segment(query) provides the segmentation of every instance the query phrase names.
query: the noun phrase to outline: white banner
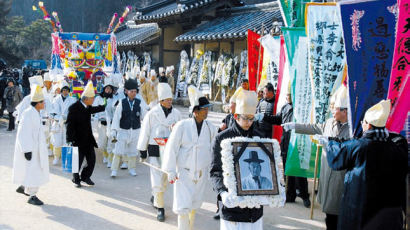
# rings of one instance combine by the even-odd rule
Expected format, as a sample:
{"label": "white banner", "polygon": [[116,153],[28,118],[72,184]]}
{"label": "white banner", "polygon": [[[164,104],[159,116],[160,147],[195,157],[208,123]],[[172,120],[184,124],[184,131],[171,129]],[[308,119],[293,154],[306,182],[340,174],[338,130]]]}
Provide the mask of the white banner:
{"label": "white banner", "polygon": [[334,3],[307,3],[306,27],[308,40],[309,54],[309,73],[311,77],[314,102],[314,123],[324,123],[327,117],[330,96],[341,84],[343,76],[343,70],[346,62],[342,32],[342,27],[339,10]]}

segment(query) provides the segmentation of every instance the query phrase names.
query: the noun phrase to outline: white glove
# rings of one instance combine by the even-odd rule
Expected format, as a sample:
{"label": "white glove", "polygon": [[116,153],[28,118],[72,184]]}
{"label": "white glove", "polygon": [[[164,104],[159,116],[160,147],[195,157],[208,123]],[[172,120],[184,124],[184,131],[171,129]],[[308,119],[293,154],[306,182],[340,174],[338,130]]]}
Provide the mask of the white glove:
{"label": "white glove", "polygon": [[233,208],[235,207],[232,196],[230,196],[228,192],[225,191],[220,194],[222,201],[223,205],[227,207],[228,208]]}
{"label": "white glove", "polygon": [[326,146],[327,146],[328,142],[328,137],[316,134],[316,135],[313,136],[313,139],[317,141],[319,145]]}
{"label": "white glove", "polygon": [[117,132],[115,130],[111,130],[110,135],[111,138],[116,139],[117,135]]}
{"label": "white glove", "polygon": [[18,117],[18,113],[19,112],[15,111],[11,114],[15,117]]}
{"label": "white glove", "polygon": [[169,183],[173,184],[174,183],[175,183],[178,178],[176,172],[168,172],[167,174]]}
{"label": "white glove", "polygon": [[262,113],[257,113],[256,115],[255,113],[254,120],[256,121],[260,121],[264,118],[264,114]]}
{"label": "white glove", "polygon": [[295,129],[295,122],[288,122],[290,123],[285,123],[281,125],[283,127],[284,131],[288,131],[294,129]]}

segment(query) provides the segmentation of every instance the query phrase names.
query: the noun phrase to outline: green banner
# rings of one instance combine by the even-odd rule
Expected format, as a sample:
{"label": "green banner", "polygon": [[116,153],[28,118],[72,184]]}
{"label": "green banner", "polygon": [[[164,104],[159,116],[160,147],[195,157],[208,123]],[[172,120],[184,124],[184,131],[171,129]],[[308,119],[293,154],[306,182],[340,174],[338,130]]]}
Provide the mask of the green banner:
{"label": "green banner", "polygon": [[[311,123],[312,119],[312,97],[311,78],[309,77],[308,48],[308,40],[304,28],[283,28],[284,39],[286,45],[289,63],[289,71],[291,86],[291,94],[294,107],[293,110],[293,120],[297,123]],[[287,162],[285,168],[285,175],[312,178],[314,176],[316,149],[316,145],[312,143],[309,135],[297,134],[293,131],[292,132],[287,157]]]}
{"label": "green banner", "polygon": [[280,7],[285,21],[285,26],[290,27],[304,27],[305,25],[305,7],[307,2],[311,2],[308,0],[279,0]]}

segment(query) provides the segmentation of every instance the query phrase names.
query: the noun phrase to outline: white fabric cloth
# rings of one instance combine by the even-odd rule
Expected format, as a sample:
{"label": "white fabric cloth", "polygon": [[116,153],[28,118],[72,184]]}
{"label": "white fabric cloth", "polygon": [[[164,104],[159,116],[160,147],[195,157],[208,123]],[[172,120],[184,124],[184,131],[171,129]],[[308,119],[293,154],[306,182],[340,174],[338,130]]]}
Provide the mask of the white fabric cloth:
{"label": "white fabric cloth", "polygon": [[[101,124],[101,121],[107,121],[106,116],[106,111],[104,111],[94,114],[94,120],[96,124],[95,125],[98,135],[97,144],[99,148],[106,151],[107,149],[108,141],[107,130],[107,126]],[[98,95],[95,98],[93,105],[94,106],[104,105],[104,98]],[[108,104],[108,99],[107,101],[107,106]]]}
{"label": "white fabric cloth", "polygon": [[65,121],[67,117],[69,107],[76,102],[77,99],[73,97],[67,96],[67,97],[63,102],[62,95],[58,95],[54,98],[53,105],[52,113],[55,113],[54,120],[52,123],[51,130],[51,140],[50,140],[54,147],[61,147],[65,145],[66,145],[66,128]]}
{"label": "white fabric cloth", "polygon": [[263,228],[263,218],[262,216],[259,220],[253,223],[241,222],[233,222],[225,220],[221,218],[220,221],[220,230],[262,230]]}
{"label": "white fabric cloth", "polygon": [[174,196],[173,211],[178,214],[185,214],[191,210],[199,208],[203,201],[203,191],[205,188],[212,156],[212,143],[217,132],[217,128],[209,122],[203,121],[199,137],[198,135],[196,122],[194,118],[188,118],[177,123],[173,129],[165,148],[162,169],[168,172],[177,172],[179,178],[176,182],[174,188]]}
{"label": "white fabric cloth", "polygon": [[[126,130],[120,128],[120,121],[122,114],[122,104],[121,100],[120,100],[115,110],[111,126],[112,130],[116,131],[117,135],[115,138],[119,141],[115,145],[113,153],[117,155],[127,155],[131,157],[137,156],[137,147],[140,131],[140,129],[130,129]],[[144,107],[140,107],[140,118],[141,120],[145,117],[146,111]]]}
{"label": "white fabric cloth", "polygon": [[[13,166],[13,183],[25,186],[26,187],[38,187],[48,182],[49,180],[49,167],[47,146],[42,124],[40,114],[34,107],[31,106],[23,112],[21,121],[18,127],[17,132],[15,148]],[[31,161],[27,161],[23,154],[31,151],[32,155]]]}
{"label": "white fabric cloth", "polygon": [[[144,119],[142,123],[141,133],[140,137],[138,141],[138,150],[143,151],[147,150],[148,145],[157,145],[157,144],[154,138],[160,138],[169,137],[171,131],[171,127],[178,122],[181,118],[181,114],[176,108],[172,108],[172,112],[166,117],[164,112],[160,104],[156,104],[147,114]],[[157,170],[151,168],[150,173],[152,192],[154,196],[159,192],[165,192],[167,183],[167,175]],[[149,157],[149,163],[160,168],[161,168],[161,162],[164,149],[163,147],[160,147],[160,157]]]}

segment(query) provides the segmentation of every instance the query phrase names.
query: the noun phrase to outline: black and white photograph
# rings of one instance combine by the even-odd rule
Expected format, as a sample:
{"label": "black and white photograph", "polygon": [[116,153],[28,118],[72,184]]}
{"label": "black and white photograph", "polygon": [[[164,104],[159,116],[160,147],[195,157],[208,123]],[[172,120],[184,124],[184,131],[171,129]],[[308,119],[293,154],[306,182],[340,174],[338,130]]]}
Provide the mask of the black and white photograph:
{"label": "black and white photograph", "polygon": [[[243,143],[234,143],[236,154],[242,153],[235,163],[236,176],[237,180],[238,188],[238,195],[268,195],[277,193],[278,189],[277,185],[276,174],[273,158],[268,155],[272,153],[267,153],[259,146],[255,143],[249,143],[245,150],[241,151],[242,146],[240,145]],[[269,146],[270,145],[266,144],[265,149],[269,151]]]}

